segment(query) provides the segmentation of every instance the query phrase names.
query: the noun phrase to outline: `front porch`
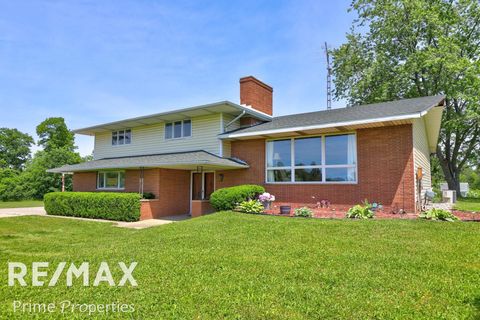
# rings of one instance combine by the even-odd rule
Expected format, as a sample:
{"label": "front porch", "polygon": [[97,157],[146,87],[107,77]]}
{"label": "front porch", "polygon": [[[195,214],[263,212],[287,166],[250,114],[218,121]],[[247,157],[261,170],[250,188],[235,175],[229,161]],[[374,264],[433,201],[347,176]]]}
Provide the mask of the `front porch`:
{"label": "front porch", "polygon": [[239,161],[220,157],[204,151],[196,151],[171,154],[152,155],[148,156],[119,158],[96,160],[76,165],[72,165],[50,170],[52,172],[64,174],[68,173],[73,174],[73,191],[88,192],[102,191],[113,192],[137,192],[143,195],[149,194],[153,195],[153,199],[141,199],[141,220],[156,219],[168,216],[189,214],[194,217],[213,212],[209,202],[209,196],[216,190],[216,172],[219,171],[248,168],[248,165]]}

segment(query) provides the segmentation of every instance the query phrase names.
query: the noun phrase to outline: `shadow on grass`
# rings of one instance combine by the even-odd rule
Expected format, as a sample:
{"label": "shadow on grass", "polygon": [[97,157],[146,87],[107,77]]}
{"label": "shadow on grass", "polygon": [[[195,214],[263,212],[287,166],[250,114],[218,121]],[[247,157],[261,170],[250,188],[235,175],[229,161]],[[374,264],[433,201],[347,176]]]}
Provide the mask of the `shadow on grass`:
{"label": "shadow on grass", "polygon": [[476,310],[476,314],[474,315],[474,319],[480,319],[480,296],[476,296],[478,297],[474,298],[473,304]]}

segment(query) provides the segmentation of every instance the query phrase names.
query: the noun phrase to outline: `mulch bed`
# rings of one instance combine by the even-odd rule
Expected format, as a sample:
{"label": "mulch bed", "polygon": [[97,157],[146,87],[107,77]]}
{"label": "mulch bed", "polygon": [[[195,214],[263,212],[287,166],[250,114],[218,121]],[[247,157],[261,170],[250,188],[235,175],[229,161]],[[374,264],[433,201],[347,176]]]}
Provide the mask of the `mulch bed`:
{"label": "mulch bed", "polygon": [[[314,218],[327,219],[344,219],[347,211],[351,206],[346,206],[332,205],[327,208],[319,208],[316,204],[294,203],[276,203],[269,209],[265,210],[264,214],[294,217],[294,210],[297,208],[306,207],[312,210]],[[379,210],[376,210],[375,215],[375,219],[417,219],[419,214],[413,213],[392,213],[398,211],[388,207],[385,207]],[[453,214],[463,221],[476,221],[480,222],[480,213],[452,210]],[[291,205],[291,211],[289,215],[284,215],[280,213],[280,206]]]}

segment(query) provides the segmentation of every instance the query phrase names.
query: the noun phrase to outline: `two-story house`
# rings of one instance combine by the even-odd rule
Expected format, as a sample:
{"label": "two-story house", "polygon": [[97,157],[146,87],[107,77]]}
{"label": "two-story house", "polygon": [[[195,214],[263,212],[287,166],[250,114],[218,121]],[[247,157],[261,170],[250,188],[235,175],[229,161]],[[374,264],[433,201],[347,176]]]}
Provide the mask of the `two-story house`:
{"label": "two-story house", "polygon": [[436,150],[445,96],[434,96],[275,117],[273,115],[273,89],[252,76],[240,79],[240,104],[225,101],[134,118],[78,129],[74,133],[94,136],[94,161],[53,169],[49,172],[73,174],[73,191],[100,191],[151,192],[157,198],[142,204],[142,219],[189,213],[195,216],[211,211],[208,200],[214,189],[241,184],[260,184],[277,197],[277,201],[292,203],[311,203],[321,199],[328,199],[332,205],[354,205],[366,199],[380,203],[387,207],[414,212],[424,190],[431,187],[430,154]]}

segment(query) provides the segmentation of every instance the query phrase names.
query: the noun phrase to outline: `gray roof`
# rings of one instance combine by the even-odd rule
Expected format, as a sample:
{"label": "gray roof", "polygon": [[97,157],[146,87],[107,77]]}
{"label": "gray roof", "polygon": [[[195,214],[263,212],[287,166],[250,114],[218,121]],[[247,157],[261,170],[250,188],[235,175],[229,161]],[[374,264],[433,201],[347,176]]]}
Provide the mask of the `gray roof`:
{"label": "gray roof", "polygon": [[222,169],[233,169],[248,168],[247,164],[241,160],[230,158],[223,158],[203,150],[198,151],[184,152],[137,156],[100,159],[72,165],[67,165],[57,168],[47,170],[47,172],[56,173],[63,173],[85,171],[92,171],[104,169],[127,169],[150,168],[162,167],[163,168],[173,168],[189,170],[196,169],[199,165],[207,169],[211,168]]}
{"label": "gray roof", "polygon": [[247,106],[240,105],[229,101],[221,101],[218,102],[181,109],[172,110],[159,113],[116,121],[93,126],[79,129],[73,130],[74,133],[90,135],[101,132],[110,132],[113,130],[128,128],[153,124],[161,122],[176,121],[194,117],[209,115],[216,113],[224,113],[236,116],[244,113],[260,120],[268,121],[273,118],[269,115]]}
{"label": "gray roof", "polygon": [[334,126],[340,124],[357,121],[369,121],[374,122],[378,119],[378,122],[385,121],[386,118],[415,116],[419,116],[424,112],[440,104],[445,99],[445,95],[439,95],[425,97],[408,99],[364,105],[314,112],[304,113],[275,117],[270,121],[254,126],[224,133],[220,137],[226,138],[230,135],[245,134],[253,134],[265,131],[287,129],[292,128],[314,126],[323,126],[328,127],[328,125]]}

